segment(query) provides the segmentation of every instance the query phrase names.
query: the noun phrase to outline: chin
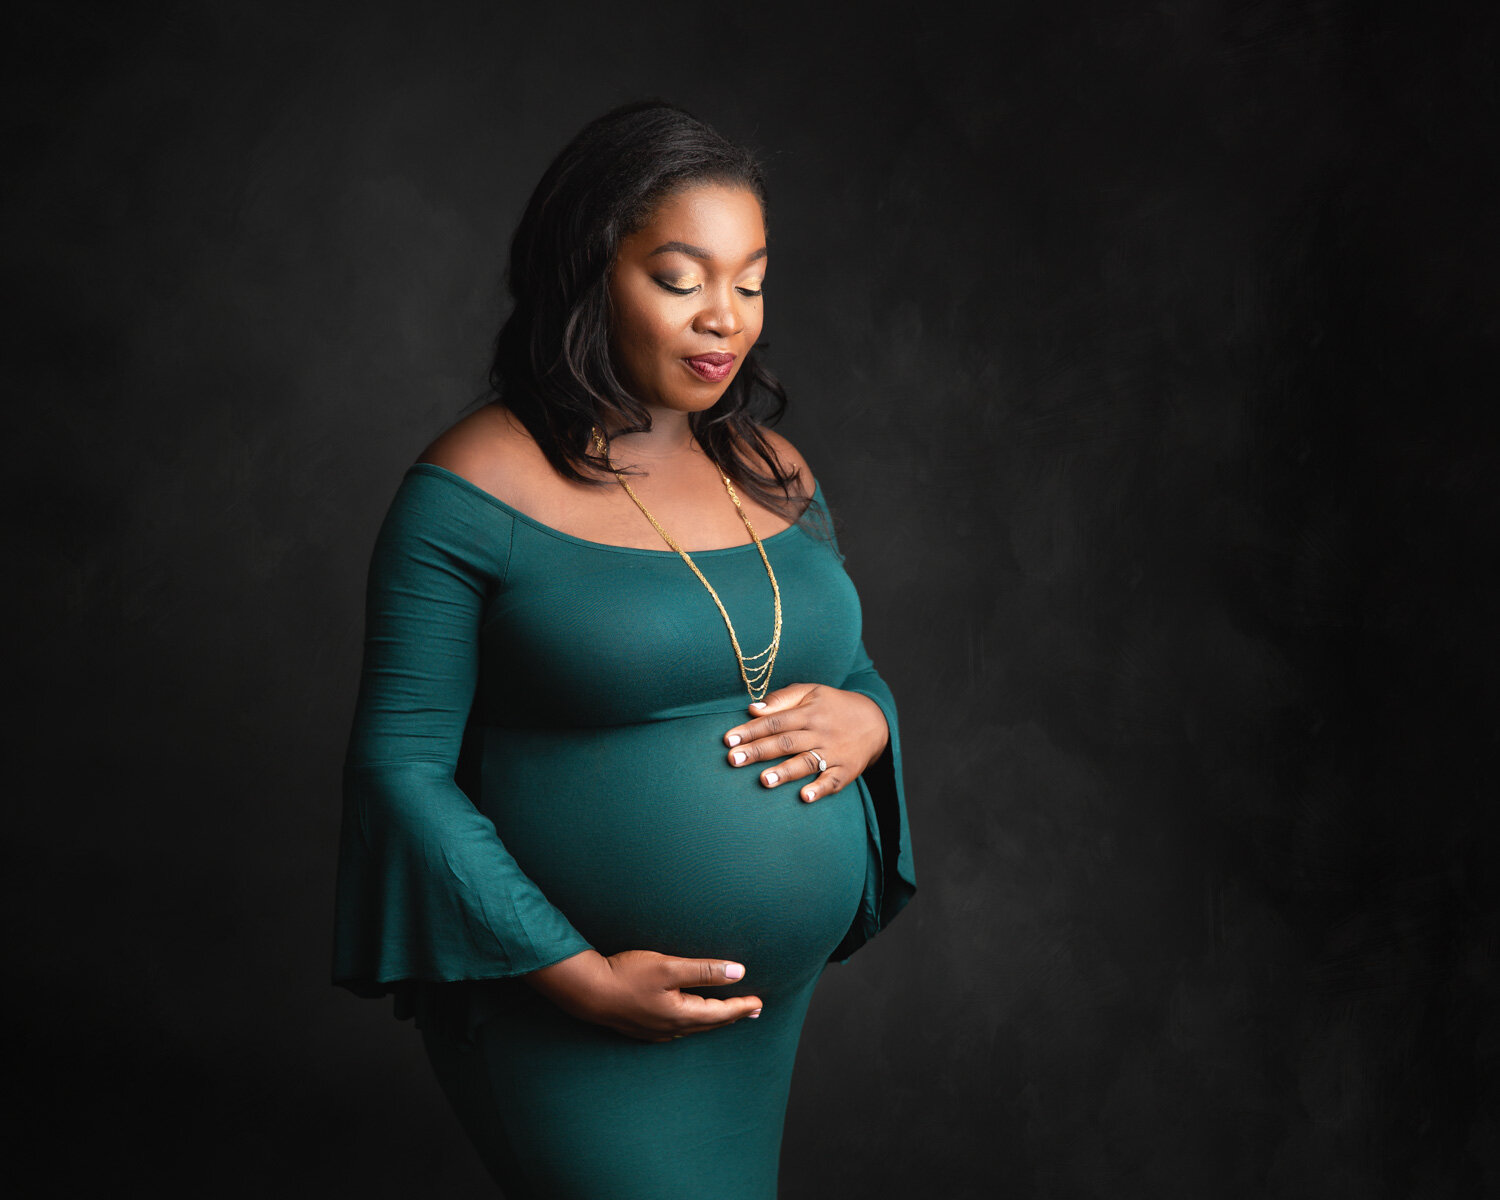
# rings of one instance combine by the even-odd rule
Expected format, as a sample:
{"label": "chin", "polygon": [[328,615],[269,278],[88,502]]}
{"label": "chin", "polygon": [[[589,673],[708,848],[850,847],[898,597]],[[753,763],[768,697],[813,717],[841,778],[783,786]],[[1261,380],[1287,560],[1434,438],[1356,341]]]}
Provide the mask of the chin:
{"label": "chin", "polygon": [[708,399],[701,397],[696,398],[691,403],[678,406],[680,411],[684,411],[693,414],[700,414],[711,410],[719,401],[724,393],[720,393]]}
{"label": "chin", "polygon": [[687,393],[664,394],[664,399],[660,401],[663,407],[682,412],[691,413],[705,412],[714,407],[727,392],[731,380],[712,388],[695,389]]}

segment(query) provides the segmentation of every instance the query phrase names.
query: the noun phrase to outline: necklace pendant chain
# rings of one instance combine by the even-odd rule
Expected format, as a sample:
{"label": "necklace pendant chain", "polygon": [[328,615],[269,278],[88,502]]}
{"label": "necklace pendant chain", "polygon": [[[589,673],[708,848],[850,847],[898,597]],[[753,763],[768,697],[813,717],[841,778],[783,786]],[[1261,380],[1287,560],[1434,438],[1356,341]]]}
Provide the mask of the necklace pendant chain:
{"label": "necklace pendant chain", "polygon": [[596,427],[592,432],[594,446],[626,492],[671,549],[677,553],[709,592],[726,626],[737,660],[742,680],[752,700],[759,702],[767,693],[781,638],[782,626],[782,607],[779,585],[761,540],[756,533],[727,474],[720,470],[720,474],[727,492],[758,551],[765,567],[773,591],[774,611],[773,634],[771,640],[763,650],[748,656],[743,653],[731,619],[717,592],[686,551],[677,544],[641,501],[621,472],[615,469],[610,460],[607,447],[599,431]]}

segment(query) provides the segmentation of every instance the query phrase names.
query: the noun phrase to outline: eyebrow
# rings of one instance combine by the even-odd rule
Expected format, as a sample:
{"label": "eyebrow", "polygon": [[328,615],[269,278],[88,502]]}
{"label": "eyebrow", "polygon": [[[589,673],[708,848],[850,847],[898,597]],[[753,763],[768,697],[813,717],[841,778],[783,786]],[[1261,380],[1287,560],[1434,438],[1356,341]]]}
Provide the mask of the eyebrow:
{"label": "eyebrow", "polygon": [[[700,247],[677,241],[669,241],[651,251],[646,257],[650,257],[667,252],[679,252],[703,260],[709,260],[713,257],[710,252]],[[768,255],[768,249],[765,245],[750,254],[745,260],[747,264]]]}

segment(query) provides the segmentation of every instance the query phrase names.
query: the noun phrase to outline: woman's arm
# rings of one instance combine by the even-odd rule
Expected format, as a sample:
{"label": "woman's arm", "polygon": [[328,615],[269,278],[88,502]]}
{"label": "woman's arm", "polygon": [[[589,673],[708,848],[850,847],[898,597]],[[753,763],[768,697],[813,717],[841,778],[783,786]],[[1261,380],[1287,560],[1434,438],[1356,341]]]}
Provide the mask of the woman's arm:
{"label": "woman's arm", "polygon": [[760,1012],[759,997],[708,998],[680,989],[728,983],[743,977],[743,966],[715,959],[680,959],[643,950],[602,957],[530,880],[454,778],[478,680],[480,630],[489,596],[505,584],[512,518],[442,473],[418,470],[403,479],[377,538],[368,576],[363,668],[344,770],[344,809],[337,890],[334,982],[365,996],[380,996],[402,982],[521,977],[571,1015],[655,1042],[708,1030]]}
{"label": "woman's arm", "polygon": [[[903,777],[898,716],[892,691],[876,669],[861,638],[839,685],[794,683],[767,694],[762,703],[750,705],[751,719],[726,731],[724,739],[730,764],[739,767],[758,766],[763,784],[774,787],[805,780],[798,793],[807,802],[824,800],[854,785],[865,807],[871,848],[866,890],[856,922],[831,958],[840,962],[890,922],[914,896],[916,884]],[[808,496],[817,488],[805,460],[786,439],[766,431],[781,461],[797,469]],[[832,550],[843,558],[833,537]]]}
{"label": "woman's arm", "polygon": [[478,634],[487,595],[502,582],[508,562],[508,517],[429,473],[408,473],[398,489],[376,540],[367,579],[363,666],[344,768],[344,809],[338,874],[334,981],[363,995],[383,995],[396,981],[482,979],[521,975],[588,949],[589,943],[526,877],[495,831],[453,779],[478,679]]}

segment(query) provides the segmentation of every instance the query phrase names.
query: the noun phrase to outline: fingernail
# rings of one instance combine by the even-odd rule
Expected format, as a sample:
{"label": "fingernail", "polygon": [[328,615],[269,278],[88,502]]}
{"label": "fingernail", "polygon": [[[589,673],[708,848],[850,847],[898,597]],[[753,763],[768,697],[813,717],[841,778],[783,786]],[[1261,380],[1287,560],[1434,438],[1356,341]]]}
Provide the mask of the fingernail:
{"label": "fingernail", "polygon": [[779,780],[779,775],[775,772],[769,772],[764,776],[764,780],[767,786],[774,786]]}
{"label": "fingernail", "polygon": [[750,703],[749,708],[757,711],[767,706],[765,702],[761,701]]}
{"label": "fingernail", "polygon": [[747,1015],[750,1019],[754,1019],[758,1018],[761,1014],[762,1010],[758,1008]]}
{"label": "fingernail", "polygon": [[811,802],[816,797],[816,790],[809,788],[802,793],[801,798],[805,801]]}
{"label": "fingernail", "polygon": [[743,977],[745,973],[745,969],[743,965],[735,963],[730,963],[725,965],[725,977],[729,980],[737,980]]}
{"label": "fingernail", "polygon": [[746,760],[746,752],[736,751],[731,757],[735,765],[742,765]]}
{"label": "fingernail", "polygon": [[733,747],[739,745],[742,739],[740,735],[736,734],[729,734],[726,740],[728,746]]}

